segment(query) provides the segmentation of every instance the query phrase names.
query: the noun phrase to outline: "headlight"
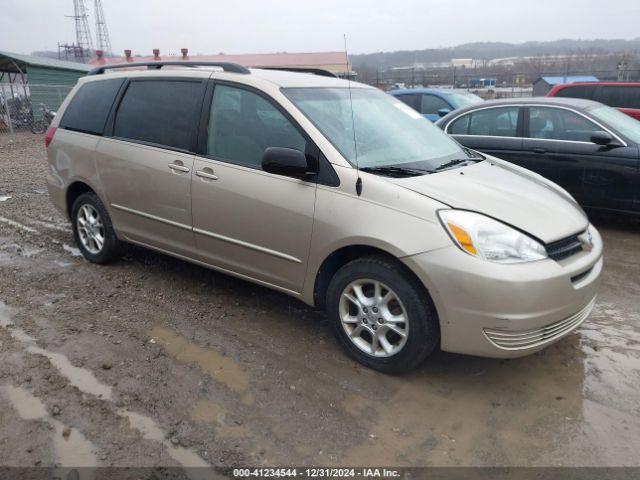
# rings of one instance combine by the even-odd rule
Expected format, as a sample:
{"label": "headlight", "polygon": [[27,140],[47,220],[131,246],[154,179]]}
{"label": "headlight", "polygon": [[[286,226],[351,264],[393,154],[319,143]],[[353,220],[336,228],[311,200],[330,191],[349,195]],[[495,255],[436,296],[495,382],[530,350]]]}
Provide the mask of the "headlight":
{"label": "headlight", "polygon": [[438,213],[445,227],[454,241],[462,250],[471,255],[490,261],[501,263],[516,263],[534,261],[547,258],[547,252],[542,244],[517,230],[491,218],[478,213],[459,210],[442,210]]}

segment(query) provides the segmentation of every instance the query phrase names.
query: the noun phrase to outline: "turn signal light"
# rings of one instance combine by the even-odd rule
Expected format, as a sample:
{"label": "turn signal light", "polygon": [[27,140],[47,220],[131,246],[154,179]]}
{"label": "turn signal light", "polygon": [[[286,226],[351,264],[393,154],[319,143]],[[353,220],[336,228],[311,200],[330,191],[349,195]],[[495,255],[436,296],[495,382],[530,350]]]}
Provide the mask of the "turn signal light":
{"label": "turn signal light", "polygon": [[459,244],[464,250],[473,255],[477,255],[477,251],[474,245],[470,235],[463,229],[457,226],[452,223],[448,223],[448,226],[451,232],[455,237]]}

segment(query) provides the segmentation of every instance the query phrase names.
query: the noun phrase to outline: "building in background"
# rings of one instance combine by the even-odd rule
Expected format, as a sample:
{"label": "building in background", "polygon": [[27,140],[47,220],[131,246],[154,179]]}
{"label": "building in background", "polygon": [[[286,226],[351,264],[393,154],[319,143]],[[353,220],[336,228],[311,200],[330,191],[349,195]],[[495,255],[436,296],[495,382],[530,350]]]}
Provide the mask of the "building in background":
{"label": "building in background", "polygon": [[580,82],[597,82],[600,80],[594,76],[545,76],[539,78],[533,82],[533,96],[544,96],[556,85]]}
{"label": "building in background", "polygon": [[96,51],[97,57],[89,61],[89,65],[98,66],[131,62],[176,61],[233,62],[247,67],[260,68],[299,68],[328,70],[338,76],[343,77],[354,74],[345,52],[279,53],[226,55],[227,54],[209,55],[201,55],[189,56],[188,49],[183,48],[180,55],[167,55],[161,56],[159,50],[155,49],[152,56],[133,56],[131,50],[125,50],[125,57],[105,57],[101,51]]}
{"label": "building in background", "polygon": [[53,59],[37,57],[0,51],[0,121],[4,127],[0,129],[13,131],[15,127],[28,126],[42,117],[40,103],[44,104],[53,111],[57,110],[69,91],[73,88],[79,78],[87,73],[90,67],[84,64]]}

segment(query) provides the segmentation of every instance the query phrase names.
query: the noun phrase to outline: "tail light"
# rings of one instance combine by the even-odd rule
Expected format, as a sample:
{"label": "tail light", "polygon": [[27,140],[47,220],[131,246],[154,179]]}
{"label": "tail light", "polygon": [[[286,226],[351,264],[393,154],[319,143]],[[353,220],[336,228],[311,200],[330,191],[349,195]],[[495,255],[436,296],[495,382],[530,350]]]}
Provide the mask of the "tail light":
{"label": "tail light", "polygon": [[57,129],[56,127],[49,127],[46,132],[45,135],[45,147],[49,147],[50,144],[53,139],[55,133]]}

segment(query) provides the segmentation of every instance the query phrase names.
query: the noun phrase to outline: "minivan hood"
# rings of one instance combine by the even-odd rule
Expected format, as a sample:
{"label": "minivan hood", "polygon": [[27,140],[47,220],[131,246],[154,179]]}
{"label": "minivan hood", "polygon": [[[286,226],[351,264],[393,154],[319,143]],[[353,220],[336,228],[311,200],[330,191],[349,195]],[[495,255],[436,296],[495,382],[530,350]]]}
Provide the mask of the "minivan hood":
{"label": "minivan hood", "polygon": [[472,165],[423,176],[389,180],[396,184],[444,203],[453,208],[475,211],[502,221],[530,234],[546,243],[552,242],[583,231],[588,227],[588,220],[584,213],[576,203],[555,185],[539,176],[517,167],[511,168],[500,161],[484,161]]}

